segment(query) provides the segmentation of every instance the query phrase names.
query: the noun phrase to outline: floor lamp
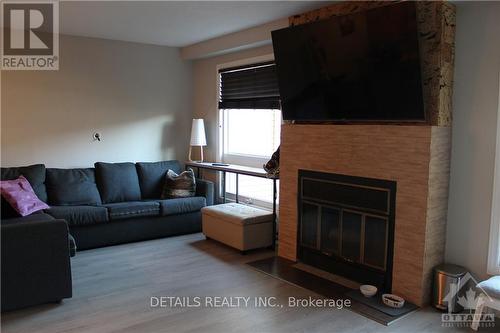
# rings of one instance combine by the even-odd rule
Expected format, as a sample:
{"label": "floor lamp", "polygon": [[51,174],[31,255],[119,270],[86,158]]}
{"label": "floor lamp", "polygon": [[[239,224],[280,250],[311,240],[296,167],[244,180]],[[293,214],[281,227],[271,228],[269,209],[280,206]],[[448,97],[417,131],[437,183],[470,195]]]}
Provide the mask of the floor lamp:
{"label": "floor lamp", "polygon": [[200,146],[201,157],[201,161],[198,162],[203,162],[203,146],[206,146],[206,137],[205,133],[204,120],[202,119],[193,119],[192,124],[190,144],[189,153],[189,161],[193,161],[191,155],[193,146]]}

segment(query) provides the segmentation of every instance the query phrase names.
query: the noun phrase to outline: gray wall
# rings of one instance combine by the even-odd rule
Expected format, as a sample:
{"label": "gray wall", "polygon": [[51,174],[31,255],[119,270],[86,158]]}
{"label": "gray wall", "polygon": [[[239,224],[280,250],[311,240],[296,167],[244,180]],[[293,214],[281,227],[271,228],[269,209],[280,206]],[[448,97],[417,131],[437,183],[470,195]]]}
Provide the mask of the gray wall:
{"label": "gray wall", "polygon": [[[181,59],[177,48],[173,48],[126,42],[70,36],[60,36],[60,71],[2,71],[1,128],[2,166],[10,166],[40,163],[53,167],[67,167],[90,166],[96,161],[151,161],[167,159],[186,159],[189,140],[190,124],[192,117],[192,84],[191,63]],[[104,139],[100,142],[93,141],[92,136],[95,131],[99,131]]]}
{"label": "gray wall", "polygon": [[500,2],[469,3],[456,2],[457,9],[455,76],[453,103],[453,127],[451,171],[447,232],[446,261],[463,265],[482,278],[486,277],[489,234],[491,211],[499,90],[500,56]]}

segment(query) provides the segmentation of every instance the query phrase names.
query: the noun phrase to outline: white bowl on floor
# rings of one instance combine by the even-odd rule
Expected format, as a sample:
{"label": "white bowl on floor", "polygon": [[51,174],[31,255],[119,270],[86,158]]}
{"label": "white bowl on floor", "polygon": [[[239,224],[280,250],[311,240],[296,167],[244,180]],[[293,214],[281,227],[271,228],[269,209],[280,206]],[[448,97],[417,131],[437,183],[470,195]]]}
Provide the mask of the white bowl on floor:
{"label": "white bowl on floor", "polygon": [[360,288],[360,292],[366,297],[370,297],[374,296],[377,292],[378,291],[377,287],[376,287],[372,285],[361,285]]}

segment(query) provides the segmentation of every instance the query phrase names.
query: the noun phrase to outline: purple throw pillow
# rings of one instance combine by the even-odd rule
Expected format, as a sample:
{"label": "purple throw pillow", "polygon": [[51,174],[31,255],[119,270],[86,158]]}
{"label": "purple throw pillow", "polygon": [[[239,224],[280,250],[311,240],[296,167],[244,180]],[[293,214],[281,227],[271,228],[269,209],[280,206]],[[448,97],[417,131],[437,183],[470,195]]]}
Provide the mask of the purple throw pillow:
{"label": "purple throw pillow", "polygon": [[22,174],[18,179],[0,181],[1,196],[22,216],[26,216],[40,210],[50,208],[49,206],[38,198],[29,182]]}

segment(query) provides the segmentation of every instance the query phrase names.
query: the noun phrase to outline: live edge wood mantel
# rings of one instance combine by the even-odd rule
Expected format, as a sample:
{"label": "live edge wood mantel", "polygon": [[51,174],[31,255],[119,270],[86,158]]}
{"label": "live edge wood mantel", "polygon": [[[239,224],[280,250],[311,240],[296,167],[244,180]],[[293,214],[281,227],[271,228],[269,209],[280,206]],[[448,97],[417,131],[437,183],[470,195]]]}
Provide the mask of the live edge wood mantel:
{"label": "live edge wood mantel", "polygon": [[[282,125],[280,168],[279,242],[278,255],[291,260],[297,260],[297,238],[298,212],[297,208],[298,170],[302,169],[397,181],[393,281],[393,292],[420,306],[429,302],[433,267],[444,261],[445,240],[450,160],[452,108],[451,101],[453,82],[454,35],[455,31],[455,7],[447,2],[417,2],[417,10],[425,108],[428,114],[429,123],[425,125],[396,125],[378,124],[374,125],[326,124],[318,125],[288,124]],[[344,2],[289,18],[290,25],[300,24],[327,18],[333,15],[341,15],[393,4],[385,1]]]}

